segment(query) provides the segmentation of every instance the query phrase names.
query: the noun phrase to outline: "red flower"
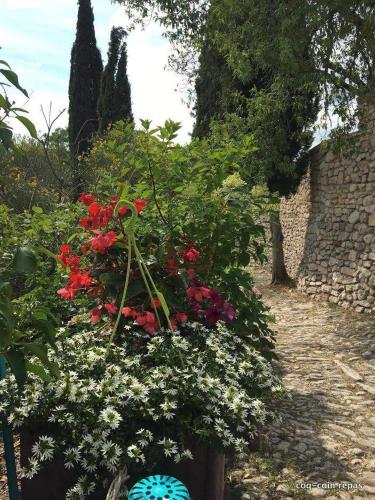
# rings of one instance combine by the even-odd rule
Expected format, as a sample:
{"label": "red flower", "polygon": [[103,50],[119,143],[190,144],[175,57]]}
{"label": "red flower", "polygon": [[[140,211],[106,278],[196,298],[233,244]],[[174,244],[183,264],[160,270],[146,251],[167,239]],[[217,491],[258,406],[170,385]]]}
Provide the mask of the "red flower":
{"label": "red flower", "polygon": [[124,217],[129,210],[129,208],[127,207],[120,207],[118,211],[118,214],[120,218]]}
{"label": "red flower", "polygon": [[110,198],[110,205],[114,208],[116,205],[119,199],[119,196],[117,195],[115,195]]}
{"label": "red flower", "polygon": [[96,201],[88,206],[88,209],[90,216],[82,218],[79,224],[86,229],[95,229],[101,227],[106,227],[113,216],[113,206],[105,206],[101,207]]}
{"label": "red flower", "polygon": [[171,258],[167,259],[167,266],[166,268],[168,273],[172,275],[176,275],[178,271],[178,266],[174,258]]}
{"label": "red flower", "polygon": [[88,206],[88,210],[89,214],[93,217],[97,217],[100,213],[101,211],[101,207],[97,202],[93,203]]}
{"label": "red flower", "polygon": [[85,217],[80,220],[79,224],[86,229],[90,229],[92,226],[92,218],[90,217]]}
{"label": "red flower", "polygon": [[79,201],[84,204],[88,206],[96,200],[95,196],[94,196],[91,194],[86,193],[82,193],[79,198]]}
{"label": "red flower", "polygon": [[126,318],[129,317],[136,318],[138,315],[137,311],[129,307],[124,307],[123,306],[122,313]]}
{"label": "red flower", "polygon": [[137,199],[134,202],[135,207],[138,213],[141,213],[146,206],[147,206],[148,202],[147,200]]}
{"label": "red flower", "polygon": [[180,312],[175,315],[177,321],[183,324],[187,322],[188,318],[187,314],[184,312]]}
{"label": "red flower", "polygon": [[175,331],[178,329],[177,323],[175,319],[170,319],[170,323],[174,332]]}
{"label": "red flower", "polygon": [[108,313],[112,315],[116,313],[118,309],[116,305],[109,303],[105,303],[104,306]]}
{"label": "red flower", "polygon": [[193,263],[194,262],[199,258],[200,254],[200,252],[194,248],[189,248],[183,255],[184,261],[189,263]]}
{"label": "red flower", "polygon": [[89,249],[84,245],[82,245],[81,250],[82,254],[86,254],[87,253]]}
{"label": "red flower", "polygon": [[211,291],[209,288],[205,287],[189,287],[187,290],[187,294],[189,298],[190,299],[194,299],[195,301],[200,302],[204,298],[210,298],[210,295]]}
{"label": "red flower", "polygon": [[212,289],[210,289],[210,298],[214,304],[215,306],[219,307],[222,305],[223,301],[219,293],[216,291]]}
{"label": "red flower", "polygon": [[90,287],[92,284],[92,280],[88,272],[85,271],[83,272],[79,270],[73,270],[70,275],[69,280],[70,285],[75,289],[86,288]]}
{"label": "red flower", "polygon": [[101,309],[99,308],[94,308],[92,311],[91,319],[90,321],[94,324],[98,323],[100,320],[101,313]]}
{"label": "red flower", "polygon": [[221,318],[221,313],[219,310],[214,307],[209,307],[206,311],[206,318],[208,322],[212,324],[216,324]]}
{"label": "red flower", "polygon": [[67,286],[63,288],[58,290],[57,293],[60,297],[67,300],[71,300],[75,298],[75,290],[71,287]]}
{"label": "red flower", "polygon": [[155,307],[155,308],[159,308],[161,307],[161,303],[159,299],[156,298],[151,301],[151,305]]}
{"label": "red flower", "polygon": [[62,253],[62,254],[56,256],[65,266],[66,267],[72,269],[77,269],[78,265],[79,265],[80,259],[78,256],[75,256],[71,258],[66,254]]}
{"label": "red flower", "polygon": [[68,254],[72,253],[72,250],[70,246],[68,245],[63,245],[59,247],[61,253],[66,254]]}
{"label": "red flower", "polygon": [[139,314],[137,317],[137,322],[139,326],[142,326],[145,331],[150,334],[153,334],[159,326],[154,314],[150,312],[146,312],[143,314]]}
{"label": "red flower", "polygon": [[195,277],[195,273],[193,269],[188,269],[187,272],[187,274],[190,280],[194,279]]}
{"label": "red flower", "polygon": [[89,239],[90,243],[90,249],[94,251],[97,251],[102,254],[106,253],[109,247],[110,247],[115,243],[116,239],[116,233],[113,231],[111,231],[105,234],[101,232],[100,231],[98,237],[93,237]]}

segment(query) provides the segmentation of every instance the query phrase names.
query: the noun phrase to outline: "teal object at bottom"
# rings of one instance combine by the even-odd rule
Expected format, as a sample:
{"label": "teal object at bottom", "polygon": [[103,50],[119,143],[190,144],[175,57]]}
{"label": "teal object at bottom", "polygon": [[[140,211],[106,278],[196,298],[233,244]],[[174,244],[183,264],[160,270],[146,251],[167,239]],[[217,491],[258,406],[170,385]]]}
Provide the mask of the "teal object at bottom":
{"label": "teal object at bottom", "polygon": [[172,477],[163,475],[157,475],[153,476],[150,476],[142,480],[135,484],[129,493],[128,500],[190,500],[190,496],[186,486],[178,480]]}

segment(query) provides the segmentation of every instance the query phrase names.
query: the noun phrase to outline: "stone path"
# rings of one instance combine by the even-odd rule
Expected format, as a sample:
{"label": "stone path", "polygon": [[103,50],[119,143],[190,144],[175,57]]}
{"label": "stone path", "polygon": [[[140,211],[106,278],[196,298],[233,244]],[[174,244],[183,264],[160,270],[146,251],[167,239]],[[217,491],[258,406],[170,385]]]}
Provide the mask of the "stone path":
{"label": "stone path", "polygon": [[[330,499],[353,499],[362,498],[375,499],[375,316],[350,312],[332,304],[315,302],[293,289],[268,286],[269,276],[261,273],[257,278],[257,286],[262,290],[265,302],[271,307],[276,319],[274,328],[277,332],[277,349],[279,360],[276,364],[289,391],[289,398],[278,402],[276,406],[282,418],[282,422],[268,427],[265,431],[261,451],[250,456],[249,462],[231,474],[232,483],[241,485],[239,498],[248,499],[310,498],[319,497]],[[362,484],[362,489],[354,490],[313,488],[308,490],[296,487],[297,483],[343,483],[346,482]]]}

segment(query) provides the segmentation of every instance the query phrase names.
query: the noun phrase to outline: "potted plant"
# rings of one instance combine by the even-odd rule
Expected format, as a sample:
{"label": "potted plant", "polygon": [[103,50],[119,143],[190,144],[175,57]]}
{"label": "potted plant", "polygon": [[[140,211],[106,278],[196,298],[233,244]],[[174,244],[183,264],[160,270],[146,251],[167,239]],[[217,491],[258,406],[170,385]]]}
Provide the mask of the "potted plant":
{"label": "potted plant", "polygon": [[[148,129],[139,137],[148,154],[127,158],[130,165],[141,165],[137,184],[123,183],[118,196],[108,196],[105,183],[98,184],[97,195],[83,193],[80,198],[84,211],[79,223],[80,230],[61,246],[57,257],[65,282],[57,292],[61,300],[82,302],[82,312],[56,332],[56,348],[50,359],[60,367],[61,376],[48,382],[30,374],[22,396],[14,391],[14,380],[10,377],[3,388],[4,406],[14,426],[36,431],[25,447],[24,488],[51,461],[73,473],[67,477],[62,498],[75,499],[100,497],[118,471],[126,467],[129,475],[128,488],[144,475],[163,472],[174,474],[186,482],[197,500],[219,499],[224,490],[224,456],[231,454],[238,456],[246,454],[258,427],[271,415],[267,403],[282,394],[282,388],[270,365],[274,338],[268,326],[267,310],[252,289],[252,279],[244,268],[251,255],[261,257],[263,247],[256,240],[263,232],[249,213],[249,207],[255,203],[238,173],[215,172],[213,162],[225,163],[226,156],[194,150],[186,167],[186,151],[172,148],[169,142],[176,128],[168,123],[158,141]],[[198,178],[187,175],[203,157],[208,158],[207,169],[200,167]],[[142,178],[147,157],[152,189],[149,193]]]}

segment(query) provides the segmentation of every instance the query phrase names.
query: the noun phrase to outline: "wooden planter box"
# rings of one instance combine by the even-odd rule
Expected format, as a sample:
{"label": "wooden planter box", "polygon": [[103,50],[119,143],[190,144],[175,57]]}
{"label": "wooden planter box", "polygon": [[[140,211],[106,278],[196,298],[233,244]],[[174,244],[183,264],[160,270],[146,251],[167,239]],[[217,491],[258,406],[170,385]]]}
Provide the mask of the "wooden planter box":
{"label": "wooden planter box", "polygon": [[225,488],[225,458],[224,454],[214,451],[194,440],[190,446],[194,459],[178,464],[168,462],[161,469],[160,473],[169,475],[178,479],[184,483],[188,489],[191,496],[194,500],[223,500]]}
{"label": "wooden planter box", "polygon": [[[170,475],[182,481],[187,487],[193,500],[224,500],[225,488],[225,456],[192,439],[189,447],[195,457],[193,461],[188,461],[178,464],[168,460],[158,469],[157,473]],[[67,490],[76,482],[77,474],[65,468],[62,459],[47,463],[43,470],[32,479],[21,479],[22,500],[65,500]],[[31,454],[31,449],[38,436],[37,433],[23,429],[20,434],[21,448],[21,466],[26,465]],[[105,500],[107,491],[98,491],[88,500]],[[258,440],[254,440],[252,451],[258,450]],[[130,479],[129,487],[133,485]]]}

